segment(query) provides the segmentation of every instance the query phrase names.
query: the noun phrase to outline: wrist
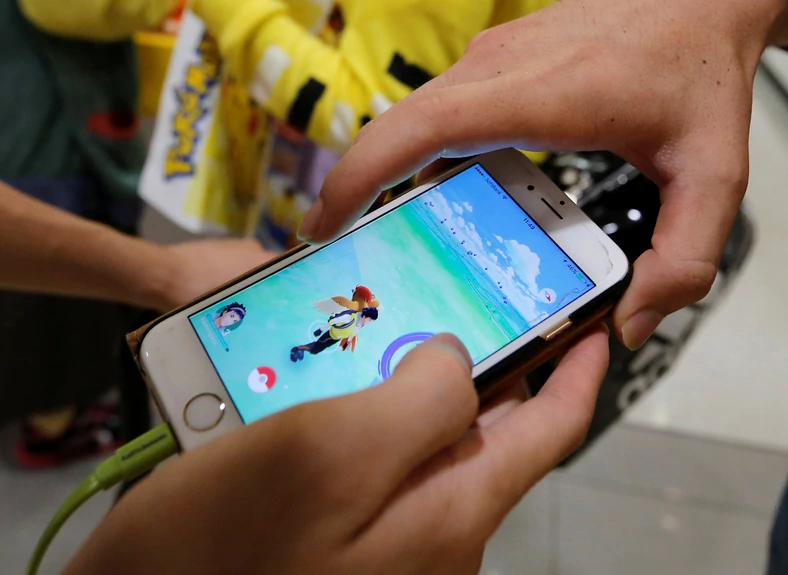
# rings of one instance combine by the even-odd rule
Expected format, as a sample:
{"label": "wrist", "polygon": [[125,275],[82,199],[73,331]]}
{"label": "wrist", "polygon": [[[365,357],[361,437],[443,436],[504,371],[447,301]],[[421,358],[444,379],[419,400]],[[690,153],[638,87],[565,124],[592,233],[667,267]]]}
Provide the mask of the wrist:
{"label": "wrist", "polygon": [[129,295],[130,303],[144,309],[151,309],[162,312],[175,308],[179,299],[178,295],[182,286],[183,267],[176,254],[164,246],[136,238],[135,260],[139,263],[127,266],[129,286],[132,286]]}
{"label": "wrist", "polygon": [[186,281],[185,266],[177,254],[167,247],[155,244],[150,244],[156,251],[156,259],[158,263],[155,271],[145,285],[147,306],[160,312],[165,312],[176,308],[186,301],[182,295]]}

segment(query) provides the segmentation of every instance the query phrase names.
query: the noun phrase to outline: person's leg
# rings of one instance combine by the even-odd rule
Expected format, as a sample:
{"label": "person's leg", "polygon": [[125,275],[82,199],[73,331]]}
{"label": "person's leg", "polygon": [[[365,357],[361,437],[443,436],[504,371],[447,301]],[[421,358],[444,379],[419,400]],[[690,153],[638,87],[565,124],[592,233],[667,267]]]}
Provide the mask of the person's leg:
{"label": "person's leg", "polygon": [[787,485],[777,512],[772,530],[769,553],[769,563],[767,575],[788,575],[788,485]]}
{"label": "person's leg", "polygon": [[308,352],[313,355],[318,354],[339,342],[330,336],[330,329],[321,335],[319,339],[311,343],[295,347],[291,349],[291,361],[296,362],[303,359],[304,353]]}
{"label": "person's leg", "polygon": [[321,335],[319,339],[311,344],[310,345],[308,350],[310,354],[314,355],[318,354],[332,346],[338,343],[338,340],[332,338],[330,334],[330,330],[328,330]]}

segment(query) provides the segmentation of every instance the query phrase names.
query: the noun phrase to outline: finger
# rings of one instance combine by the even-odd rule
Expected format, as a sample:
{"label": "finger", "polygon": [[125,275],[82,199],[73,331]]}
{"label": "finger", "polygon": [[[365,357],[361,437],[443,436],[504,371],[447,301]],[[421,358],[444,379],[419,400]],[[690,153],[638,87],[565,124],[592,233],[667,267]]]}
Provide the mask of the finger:
{"label": "finger", "polygon": [[472,425],[478,412],[478,399],[471,376],[471,361],[463,345],[452,335],[439,335],[426,342],[404,357],[390,378],[380,385],[361,393],[340,398],[330,416],[341,427],[332,433],[337,441],[345,442],[351,456],[356,460],[375,463],[370,468],[375,477],[366,477],[365,481],[373,481],[381,493],[389,494],[413,469],[436,452],[457,441]]}
{"label": "finger", "polygon": [[503,385],[503,391],[499,393],[490,400],[484,402],[481,407],[481,410],[476,422],[479,427],[486,427],[491,425],[522,404],[527,398],[527,391],[523,377],[518,377]]}
{"label": "finger", "polygon": [[423,168],[417,175],[416,180],[416,184],[421,184],[449,170],[464,161],[464,158],[441,158]]}
{"label": "finger", "polygon": [[527,491],[579,446],[584,439],[591,421],[599,389],[607,370],[609,354],[607,329],[601,328],[573,347],[560,363],[538,395],[520,406],[492,425],[481,430],[479,443],[483,445],[480,455],[458,470],[467,489],[475,489],[477,494],[469,503],[467,520],[483,522],[489,521],[490,533]]}
{"label": "finger", "polygon": [[[425,536],[430,539],[469,542],[486,540],[498,526],[505,515],[530,488],[579,444],[589,424],[597,392],[607,365],[607,336],[604,330],[584,339],[570,351],[539,394],[513,410],[493,424],[470,432],[461,441],[442,452],[408,478],[364,535],[368,541],[399,540],[403,547],[423,543]],[[412,523],[412,517],[421,517],[418,527],[402,534],[402,526]]]}
{"label": "finger", "polygon": [[[581,89],[555,94],[547,83],[530,85],[528,94],[518,95],[519,89],[512,74],[485,81],[414,93],[379,117],[365,131],[362,144],[353,146],[327,177],[319,198],[305,219],[300,232],[302,239],[318,243],[332,239],[360,216],[381,191],[401,181],[438,158],[470,155],[503,147],[514,146],[535,150],[581,141],[592,149],[597,144],[596,135],[600,133],[595,122],[573,123],[571,129],[557,119],[563,118],[565,109],[574,109],[581,118],[595,97],[583,93]],[[541,106],[532,105],[533,101],[543,102]]]}
{"label": "finger", "polygon": [[[635,264],[632,282],[614,313],[614,325],[621,340],[630,349],[640,348],[667,315],[702,299],[708,292],[716,276],[721,255],[744,195],[747,178],[747,168],[731,164],[712,172],[683,176],[668,184],[662,191],[662,204],[652,241],[652,249],[643,254]],[[699,165],[704,163],[704,156],[692,155]]]}

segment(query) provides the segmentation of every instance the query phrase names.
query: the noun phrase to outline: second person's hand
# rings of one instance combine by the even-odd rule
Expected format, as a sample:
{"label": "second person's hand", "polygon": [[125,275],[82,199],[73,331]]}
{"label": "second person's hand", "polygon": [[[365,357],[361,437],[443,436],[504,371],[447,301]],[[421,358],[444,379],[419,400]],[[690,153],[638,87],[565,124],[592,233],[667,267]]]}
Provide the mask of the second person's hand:
{"label": "second person's hand", "polygon": [[459,63],[365,127],[354,146],[328,177],[318,202],[305,220],[300,234],[309,241],[322,242],[335,237],[357,218],[381,191],[439,158],[463,156],[507,146],[535,149],[610,150],[624,157],[660,185],[662,205],[651,248],[635,263],[633,282],[615,311],[614,322],[619,336],[630,349],[641,346],[666,315],[705,296],[713,281],[724,244],[745,191],[748,175],[748,137],[754,76],[761,54],[785,6],[785,0],[564,0],[543,11],[478,35]]}
{"label": "second person's hand", "polygon": [[166,312],[185,304],[213,289],[262,264],[277,256],[276,253],[266,250],[255,239],[208,239],[185,242],[160,248],[167,254],[165,269],[169,270],[167,284],[150,303],[157,311]]}

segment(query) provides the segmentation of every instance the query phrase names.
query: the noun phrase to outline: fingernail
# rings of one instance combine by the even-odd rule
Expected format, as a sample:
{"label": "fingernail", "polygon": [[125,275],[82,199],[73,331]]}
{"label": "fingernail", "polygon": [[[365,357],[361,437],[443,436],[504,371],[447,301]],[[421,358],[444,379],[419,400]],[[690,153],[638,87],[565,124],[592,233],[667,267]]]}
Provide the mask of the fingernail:
{"label": "fingernail", "polygon": [[470,368],[474,365],[467,349],[461,341],[455,336],[448,334],[440,334],[431,339],[434,341],[442,345],[446,348],[457,354],[466,365]]}
{"label": "fingernail", "polygon": [[298,231],[298,237],[303,241],[310,241],[318,230],[323,208],[323,201],[321,197],[318,197],[314,204],[305,216],[303,221]]}
{"label": "fingernail", "polygon": [[624,325],[621,333],[623,342],[626,347],[633,351],[641,348],[656,329],[664,318],[664,316],[658,312],[650,309],[646,309],[638,312],[631,317]]}

